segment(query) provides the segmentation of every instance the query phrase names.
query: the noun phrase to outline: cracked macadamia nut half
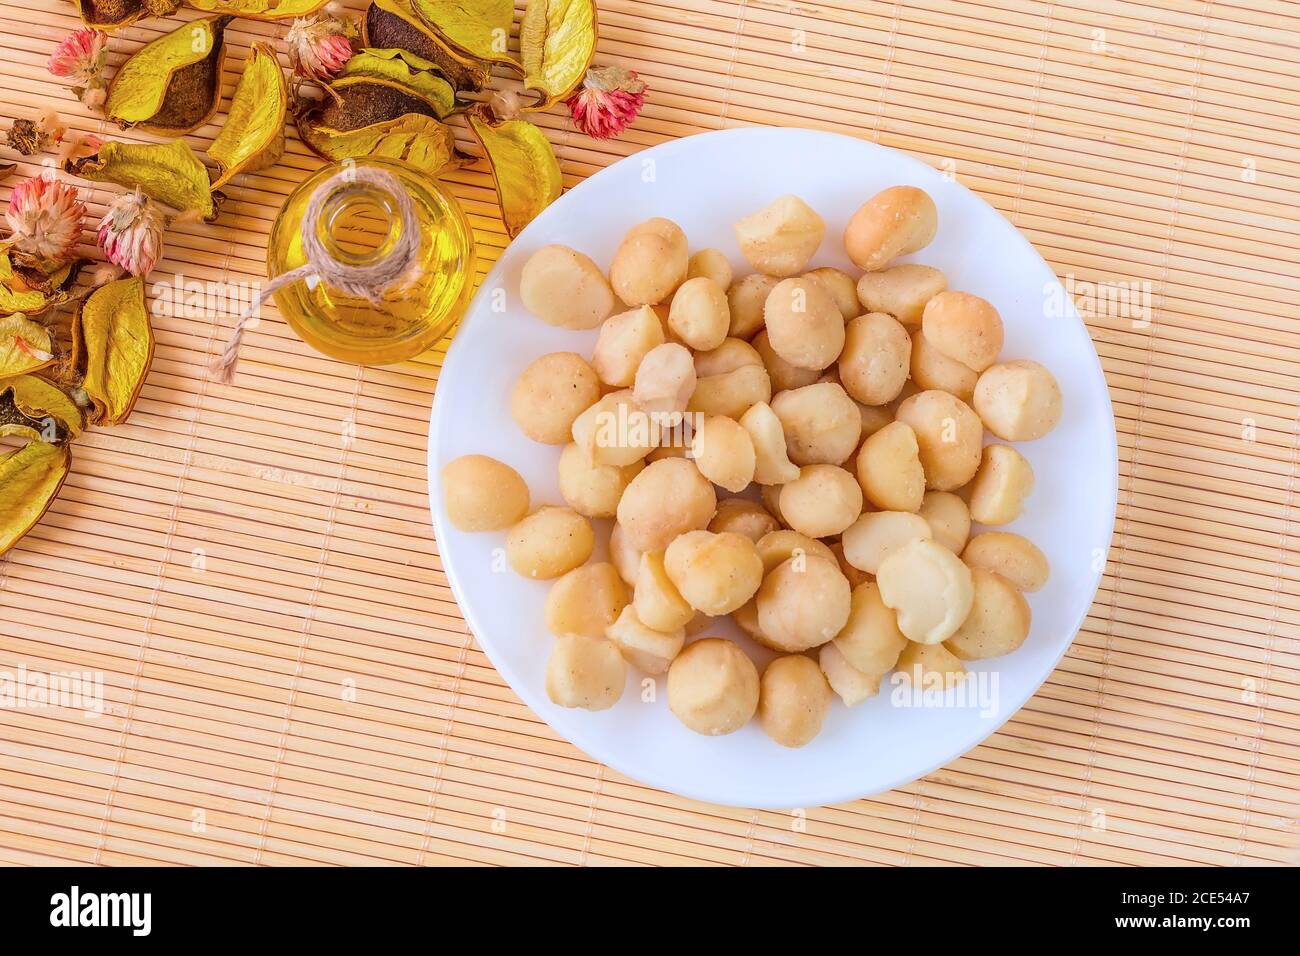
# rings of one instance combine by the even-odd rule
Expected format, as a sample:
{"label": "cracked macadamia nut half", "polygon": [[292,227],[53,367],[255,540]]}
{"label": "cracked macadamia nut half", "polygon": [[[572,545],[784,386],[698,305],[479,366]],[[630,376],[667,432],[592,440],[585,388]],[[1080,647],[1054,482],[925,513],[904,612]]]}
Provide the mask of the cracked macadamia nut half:
{"label": "cracked macadamia nut half", "polygon": [[764,317],[769,343],[774,352],[791,365],[807,369],[825,369],[837,360],[845,344],[845,322],[835,301],[819,281],[808,278],[787,278],[778,283],[769,294],[764,307]]}
{"label": "cracked macadamia nut half", "polygon": [[884,190],[867,201],[850,218],[844,233],[844,245],[849,258],[861,269],[872,271],[886,267],[894,258],[918,251],[929,244],[937,233],[938,217],[935,203],[923,190],[910,186],[894,186]]}
{"label": "cracked macadamia nut half", "polygon": [[640,620],[633,606],[629,605],[624,608],[615,622],[606,629],[606,636],[619,649],[626,661],[645,673],[655,675],[664,673],[683,646],[685,637],[684,627],[679,627],[669,632],[659,631],[649,627]]}
{"label": "cracked macadamia nut half", "polygon": [[776,277],[755,273],[735,279],[727,289],[730,323],[728,334],[733,337],[750,338],[763,328],[765,303],[769,294],[779,281]]}
{"label": "cracked macadamia nut half", "polygon": [[792,654],[826,643],[835,637],[848,621],[852,590],[833,557],[808,556],[797,555],[781,563],[767,575],[757,593],[758,626],[774,647]]}
{"label": "cracked macadamia nut half", "polygon": [[712,533],[705,529],[682,534],[669,545],[664,555],[664,566],[670,580],[684,599],[697,610],[714,617],[733,612],[752,598],[763,580],[763,564],[753,540],[733,532]]}
{"label": "cracked macadamia nut half", "polygon": [[849,619],[833,641],[849,663],[857,670],[869,676],[880,677],[892,670],[907,641],[898,626],[895,612],[883,603],[876,581],[869,581],[855,587],[852,593]]}
{"label": "cracked macadamia nut half", "polygon": [[741,418],[739,423],[749,434],[755,453],[755,465],[753,480],[765,485],[781,485],[799,477],[799,468],[790,461],[783,427],[780,420],[767,403],[759,402],[750,407]]}
{"label": "cracked macadamia nut half", "polygon": [[932,536],[927,522],[917,514],[895,511],[866,512],[843,532],[841,541],[845,558],[851,565],[867,573],[876,574],[883,561],[892,553],[915,540],[928,539]]}
{"label": "cracked macadamia nut half", "polygon": [[919,457],[919,448],[915,434],[906,423],[894,421],[863,440],[856,459],[856,474],[864,496],[874,507],[887,511],[915,512],[920,508],[925,492],[925,475]]}
{"label": "cracked macadamia nut half", "polygon": [[667,458],[650,464],[630,482],[617,508],[617,519],[630,546],[640,551],[664,551],[680,534],[706,528],[716,509],[716,496],[713,486],[700,472],[694,462],[679,458]]}
{"label": "cracked macadamia nut half", "polygon": [[444,504],[450,521],[458,530],[475,532],[502,530],[516,524],[528,511],[530,498],[528,487],[517,471],[500,461],[485,455],[466,455],[455,459],[443,467],[441,478]]}
{"label": "cracked macadamia nut half", "polygon": [[683,649],[669,667],[667,685],[669,710],[689,729],[703,735],[714,736],[729,734],[741,728],[753,717],[759,702],[759,677],[756,667],[739,645],[727,640],[709,637],[697,640]]}
{"label": "cracked macadamia nut half", "polygon": [[512,392],[510,405],[512,417],[526,436],[535,441],[547,444],[567,444],[570,440],[572,426],[578,415],[600,399],[600,381],[594,369],[580,355],[570,352],[558,352],[544,355],[530,363],[519,376]]}
{"label": "cracked macadamia nut half", "polygon": [[767,275],[782,277],[793,276],[803,271],[819,247],[825,234],[825,224],[821,217],[801,199],[791,194],[780,197],[762,209],[738,221],[733,228],[743,256],[756,270]]}
{"label": "cracked macadamia nut half", "polygon": [[1026,497],[1031,493],[1034,483],[1034,474],[1029,462],[1015,449],[1005,445],[989,445],[983,449],[981,465],[970,487],[969,504],[971,517],[976,522],[988,525],[1000,525],[1009,523],[1021,515]]}
{"label": "cracked macadamia nut half", "polygon": [[730,262],[722,251],[714,248],[710,248],[697,251],[691,255],[688,261],[687,279],[701,276],[709,278],[726,290],[733,282],[733,270]]}
{"label": "cracked macadamia nut half", "polygon": [[973,601],[972,573],[955,554],[927,537],[913,541],[891,552],[880,565],[876,573],[876,579],[883,602],[895,611],[899,628],[909,640],[921,644],[938,644],[952,636],[966,618]]}
{"label": "cracked macadamia nut half", "polygon": [[706,479],[733,493],[743,491],[754,479],[756,454],[750,434],[739,423],[723,416],[708,416],[694,434],[692,441],[692,455],[699,471]]}
{"label": "cracked macadamia nut half", "polygon": [[833,692],[849,707],[857,706],[879,692],[882,676],[865,673],[854,668],[835,644],[831,642],[821,646],[818,652],[818,662],[821,670]]}
{"label": "cracked macadamia nut half", "polygon": [[610,317],[601,325],[591,364],[602,382],[607,385],[624,388],[632,386],[641,362],[651,351],[665,342],[662,325],[652,309],[642,306]]}
{"label": "cracked macadamia nut half", "polygon": [[832,692],[819,666],[811,658],[801,655],[789,655],[773,659],[763,671],[760,681],[760,695],[757,713],[760,724],[769,737],[782,746],[794,748],[806,745],[819,733],[829,710]]}
{"label": "cracked macadamia nut half", "polygon": [[664,343],[653,348],[643,357],[634,375],[633,398],[638,407],[650,414],[680,412],[685,410],[696,387],[697,375],[693,357],[687,347],[674,343]]}
{"label": "cracked macadamia nut half", "polygon": [[667,219],[653,218],[637,225],[628,232],[616,251],[611,264],[609,278],[613,290],[620,300],[630,306],[655,305],[668,299],[686,278],[689,260],[687,238],[678,225]]}
{"label": "cracked macadamia nut half", "polygon": [[1062,399],[1059,386],[1050,372],[1039,363],[1029,360],[1016,360],[991,366],[981,374],[974,392],[973,405],[988,430],[1005,441],[1025,441],[1037,439],[1049,433],[1059,422],[1062,412]]}
{"label": "cracked macadamia nut half", "polygon": [[599,267],[585,254],[561,245],[546,245],[532,254],[522,268],[520,279],[520,295],[525,308],[547,324],[571,330],[586,330],[595,328],[610,315],[616,305],[613,291]]}
{"label": "cracked macadamia nut half", "polygon": [[558,635],[547,664],[545,683],[547,695],[557,706],[597,711],[611,708],[621,697],[626,682],[627,666],[619,648],[606,638],[573,633]]}
{"label": "cracked macadamia nut half", "polygon": [[668,575],[664,562],[664,552],[650,552],[641,556],[639,570],[634,583],[633,604],[640,620],[650,627],[660,631],[669,632],[686,627],[695,616],[696,612],[681,594]]}
{"label": "cracked macadamia nut half", "polygon": [[926,520],[931,529],[933,539],[959,556],[966,546],[971,526],[971,516],[966,502],[957,494],[950,492],[927,491],[917,513]]}

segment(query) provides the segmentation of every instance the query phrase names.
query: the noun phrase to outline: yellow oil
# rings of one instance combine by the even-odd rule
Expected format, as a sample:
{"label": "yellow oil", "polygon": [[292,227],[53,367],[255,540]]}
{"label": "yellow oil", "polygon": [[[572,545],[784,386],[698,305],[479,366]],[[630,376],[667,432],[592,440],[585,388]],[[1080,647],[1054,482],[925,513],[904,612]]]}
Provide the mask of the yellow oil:
{"label": "yellow oil", "polygon": [[[437,182],[398,162],[376,159],[355,160],[355,166],[379,167],[395,176],[410,195],[421,233],[415,260],[405,276],[387,290],[378,306],[320,283],[295,282],[274,293],[281,315],[302,339],[317,350],[336,359],[370,365],[398,363],[422,353],[444,336],[460,318],[471,296],[474,276],[474,247],[471,229],[457,202]],[[320,221],[321,239],[332,255],[344,264],[359,265],[383,257],[397,239],[403,222],[387,193],[377,189],[352,194],[333,203],[327,196]],[[324,167],[301,184],[287,200],[272,229],[268,251],[268,275],[275,276],[304,264],[301,225],[304,213],[318,187],[342,169],[341,163]]]}

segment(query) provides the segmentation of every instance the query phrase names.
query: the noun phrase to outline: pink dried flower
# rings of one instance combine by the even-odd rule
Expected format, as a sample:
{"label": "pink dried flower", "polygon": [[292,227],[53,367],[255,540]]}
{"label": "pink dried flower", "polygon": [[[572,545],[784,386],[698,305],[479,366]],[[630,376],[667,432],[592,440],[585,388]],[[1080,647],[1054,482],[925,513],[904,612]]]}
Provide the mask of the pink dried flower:
{"label": "pink dried flower", "polygon": [[109,261],[135,276],[145,276],[152,270],[161,254],[166,220],[152,201],[137,189],[134,193],[124,194],[111,204],[98,229],[98,242]]}
{"label": "pink dried flower", "polygon": [[48,69],[54,75],[72,80],[74,90],[82,101],[93,108],[103,104],[105,84],[102,75],[106,62],[107,33],[87,27],[73,31],[61,41],[49,58]]}
{"label": "pink dried flower", "polygon": [[39,177],[21,182],[12,192],[5,218],[13,232],[10,240],[11,248],[32,266],[48,273],[74,258],[86,209],[80,200],[77,189],[58,180]]}
{"label": "pink dried flower", "polygon": [[351,22],[328,14],[322,14],[294,20],[287,33],[288,54],[294,74],[300,78],[322,82],[336,75],[353,55],[351,37],[355,30]]}
{"label": "pink dried flower", "polygon": [[587,135],[597,139],[606,139],[618,135],[636,118],[644,105],[646,87],[635,72],[618,66],[602,66],[589,69],[584,79],[582,87],[566,101],[576,126]]}

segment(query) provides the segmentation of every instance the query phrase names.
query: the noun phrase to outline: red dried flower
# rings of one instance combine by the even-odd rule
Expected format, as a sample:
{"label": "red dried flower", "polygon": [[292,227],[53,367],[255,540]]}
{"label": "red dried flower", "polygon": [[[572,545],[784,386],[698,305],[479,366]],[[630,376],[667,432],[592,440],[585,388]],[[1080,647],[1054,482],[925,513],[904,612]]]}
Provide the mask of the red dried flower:
{"label": "red dried flower", "polygon": [[576,126],[587,135],[597,139],[607,139],[619,134],[637,117],[644,105],[646,86],[633,71],[617,66],[602,66],[589,69],[579,90],[566,101]]}

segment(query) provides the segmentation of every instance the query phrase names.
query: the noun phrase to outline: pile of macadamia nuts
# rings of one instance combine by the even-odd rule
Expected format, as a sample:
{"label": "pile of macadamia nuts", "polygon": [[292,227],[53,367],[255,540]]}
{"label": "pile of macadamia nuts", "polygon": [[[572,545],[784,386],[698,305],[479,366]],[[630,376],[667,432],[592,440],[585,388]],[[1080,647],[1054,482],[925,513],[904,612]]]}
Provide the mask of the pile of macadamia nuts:
{"label": "pile of macadamia nuts", "polygon": [[[558,447],[559,486],[565,503],[533,507],[525,481],[507,464],[476,454],[454,460],[441,472],[446,513],[459,530],[506,532],[505,557],[526,578],[551,580],[544,624],[556,636],[546,673],[546,693],[559,706],[602,710],[619,701],[629,665],[649,675],[667,674],[668,707],[687,727],[703,735],[731,734],[757,714],[763,728],[779,745],[802,747],[818,734],[834,695],[851,707],[876,694],[890,671],[951,683],[966,671],[962,662],[1012,653],[1029,635],[1031,611],[1023,595],[1046,584],[1048,561],[1030,540],[1000,529],[971,534],[972,523],[997,528],[1017,519],[1035,483],[1030,463],[1009,442],[1031,441],[1051,431],[1061,416],[1061,393],[1050,371],[1027,358],[999,362],[1004,325],[994,304],[948,287],[944,273],[930,266],[892,261],[927,247],[938,227],[936,206],[924,190],[896,185],[866,201],[847,223],[843,247],[863,275],[810,266],[826,233],[823,219],[797,196],[783,196],[734,225],[740,251],[755,273],[734,277],[728,256],[716,248],[691,252],[684,231],[665,218],[633,226],[615,252],[607,277],[588,255],[557,244],[537,249],[522,270],[520,293],[527,310],[554,327],[600,331],[591,356],[563,351],[540,356],[520,374],[510,399],[512,415],[527,439]],[[760,672],[739,642],[705,634],[726,614],[756,643],[779,654]],[[596,519],[613,519],[607,561],[593,562]]]}

